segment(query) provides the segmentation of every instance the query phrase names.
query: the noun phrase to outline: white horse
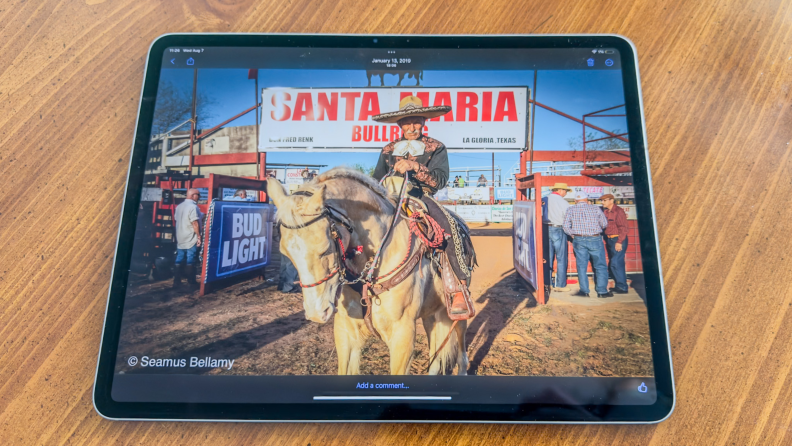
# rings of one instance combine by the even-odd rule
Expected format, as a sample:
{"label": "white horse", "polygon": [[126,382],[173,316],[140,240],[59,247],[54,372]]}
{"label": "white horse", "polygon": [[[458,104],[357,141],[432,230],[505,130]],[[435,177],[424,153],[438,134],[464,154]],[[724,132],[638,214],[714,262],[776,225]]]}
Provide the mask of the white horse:
{"label": "white horse", "polygon": [[[334,330],[339,375],[359,375],[361,350],[367,337],[372,336],[365,324],[361,295],[342,282],[342,249],[361,246],[362,254],[348,256],[346,263],[356,272],[362,271],[368,259],[374,256],[396,210],[385,189],[369,177],[355,170],[344,168],[335,168],[318,176],[290,196],[277,181],[268,181],[268,194],[278,209],[277,217],[281,227],[280,251],[294,263],[301,281],[306,319],[326,324],[336,312]],[[459,375],[466,375],[468,360],[465,345],[466,321],[459,321],[450,335],[453,324],[447,313],[440,274],[429,258],[422,256],[413,272],[396,286],[371,300],[372,324],[390,351],[390,374],[408,374],[414,354],[417,318],[421,318],[429,340],[429,356],[433,357],[439,346],[449,338],[428,371],[429,374],[450,374],[457,365]],[[419,247],[417,242],[412,244],[408,222],[400,217],[383,249],[381,265],[375,272],[379,282],[386,281],[405,259]],[[350,231],[341,222],[349,222]],[[334,234],[338,236],[340,243],[335,243]]]}

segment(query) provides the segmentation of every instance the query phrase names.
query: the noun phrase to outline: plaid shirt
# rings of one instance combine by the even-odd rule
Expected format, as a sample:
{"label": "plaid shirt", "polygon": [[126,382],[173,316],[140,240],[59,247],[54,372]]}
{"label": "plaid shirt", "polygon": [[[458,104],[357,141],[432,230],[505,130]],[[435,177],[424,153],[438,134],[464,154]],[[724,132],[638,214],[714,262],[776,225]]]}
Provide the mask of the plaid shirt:
{"label": "plaid shirt", "polygon": [[569,207],[565,214],[564,218],[563,229],[566,234],[573,236],[599,236],[608,225],[608,221],[599,206],[583,203],[579,203]]}

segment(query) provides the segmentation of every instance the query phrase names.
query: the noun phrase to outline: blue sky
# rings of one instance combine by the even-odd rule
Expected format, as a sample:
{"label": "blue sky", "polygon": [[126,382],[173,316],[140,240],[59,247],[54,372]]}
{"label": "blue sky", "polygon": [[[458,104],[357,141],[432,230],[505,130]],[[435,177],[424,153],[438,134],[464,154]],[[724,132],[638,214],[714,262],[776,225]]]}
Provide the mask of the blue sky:
{"label": "blue sky", "polygon": [[[580,119],[581,115],[625,103],[620,72],[615,70],[597,70],[538,71],[536,95],[537,101]],[[209,128],[254,105],[258,97],[254,87],[254,81],[247,78],[248,69],[200,69],[198,75],[198,89],[214,100],[215,105],[209,110],[211,117],[200,121],[201,128]],[[364,87],[369,83],[364,70],[265,70],[259,71],[259,88],[274,87]],[[533,89],[534,71],[483,71],[425,71],[422,85],[426,87],[471,87],[527,85]],[[571,150],[568,140],[582,135],[582,125],[544,109],[536,107],[535,150]],[[338,152],[328,153],[311,152],[308,163],[334,165],[359,163],[372,166],[376,164],[378,154]],[[449,158],[450,167],[490,166],[492,153],[450,153]],[[189,90],[192,86],[193,69],[163,69],[160,82],[170,81]],[[267,161],[273,163],[305,163],[306,153],[273,153],[267,154]],[[626,121],[624,117],[597,118],[593,123],[605,129],[626,131]],[[495,162],[505,173],[518,162],[519,153],[495,153]],[[251,125],[255,123],[254,113],[235,120],[231,125]],[[385,85],[392,86],[398,82],[397,76],[385,75]],[[404,78],[402,86],[414,86],[415,80]],[[374,77],[371,84],[379,87],[379,77]]]}

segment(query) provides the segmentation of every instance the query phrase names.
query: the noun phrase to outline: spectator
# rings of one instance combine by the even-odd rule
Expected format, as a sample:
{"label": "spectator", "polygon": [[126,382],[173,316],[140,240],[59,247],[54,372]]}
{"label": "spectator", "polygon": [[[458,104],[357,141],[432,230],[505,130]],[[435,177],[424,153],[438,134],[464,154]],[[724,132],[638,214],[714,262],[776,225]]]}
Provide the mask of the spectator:
{"label": "spectator", "polygon": [[563,229],[564,217],[570,205],[564,198],[572,189],[565,183],[555,183],[549,196],[543,198],[543,223],[548,226],[549,250],[548,262],[550,273],[552,273],[554,262],[556,265],[556,272],[554,290],[559,291],[569,291],[567,284],[568,253],[567,236]]}
{"label": "spectator", "polygon": [[177,247],[177,253],[174,268],[174,277],[173,288],[177,288],[181,286],[182,268],[182,264],[186,263],[184,274],[186,275],[188,284],[195,286],[199,284],[196,281],[195,262],[198,258],[198,251],[201,245],[200,221],[201,217],[201,213],[196,202],[200,199],[200,192],[196,189],[192,188],[187,191],[187,196],[185,200],[176,207],[174,215],[176,231]]}
{"label": "spectator", "polygon": [[487,181],[486,177],[483,174],[479,177],[477,185],[479,187],[486,187],[487,185]]}
{"label": "spectator", "polygon": [[599,298],[605,298],[615,296],[607,289],[608,281],[607,266],[605,258],[605,251],[602,236],[603,231],[608,225],[607,219],[599,207],[588,203],[588,198],[585,192],[578,192],[575,196],[575,205],[569,208],[565,214],[563,226],[564,232],[572,238],[580,289],[575,295],[589,297],[589,288],[587,272],[590,259],[594,272],[595,287]]}
{"label": "spectator", "polygon": [[611,194],[605,194],[600,199],[603,206],[602,210],[608,221],[608,225],[604,233],[604,237],[607,249],[608,257],[608,269],[615,282],[615,287],[612,291],[613,293],[622,294],[628,293],[628,286],[626,280],[626,274],[625,255],[628,244],[628,235],[627,219],[625,211],[615,204],[614,196]]}
{"label": "spectator", "polygon": [[242,189],[237,189],[234,194],[234,196],[229,200],[232,201],[247,201],[247,195],[246,190]]}

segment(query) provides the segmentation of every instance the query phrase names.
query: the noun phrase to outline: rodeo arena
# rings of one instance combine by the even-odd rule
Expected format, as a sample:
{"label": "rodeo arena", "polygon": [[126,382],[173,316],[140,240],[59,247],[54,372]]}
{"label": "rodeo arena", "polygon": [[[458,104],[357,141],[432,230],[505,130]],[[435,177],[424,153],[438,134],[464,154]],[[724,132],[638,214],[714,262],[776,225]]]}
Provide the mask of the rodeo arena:
{"label": "rodeo arena", "polygon": [[[259,88],[256,70],[251,70],[251,105],[210,128],[198,128],[195,70],[191,118],[167,131],[151,136],[118,355],[136,354],[162,358],[230,358],[234,365],[203,368],[205,374],[258,375],[417,374],[577,376],[653,376],[627,133],[615,133],[597,124],[601,117],[624,116],[624,104],[607,104],[580,117],[563,112],[564,104],[537,103],[534,86],[464,87]],[[604,247],[579,267],[572,240],[561,232],[565,225],[557,206],[575,208],[576,202],[621,209],[626,220],[591,238]],[[578,124],[583,139],[581,151],[533,146],[538,108]],[[373,171],[311,162],[315,152],[377,152],[380,161]],[[447,179],[431,174],[441,154],[452,159],[459,151],[493,154],[491,165],[447,168]],[[619,150],[591,150],[594,142],[608,140],[625,142]],[[293,152],[294,163],[268,163],[267,154]],[[179,371],[132,369],[119,360],[117,373],[175,373]],[[495,165],[495,153],[514,153],[514,165]],[[256,125],[234,125],[239,118],[253,115]]]}

